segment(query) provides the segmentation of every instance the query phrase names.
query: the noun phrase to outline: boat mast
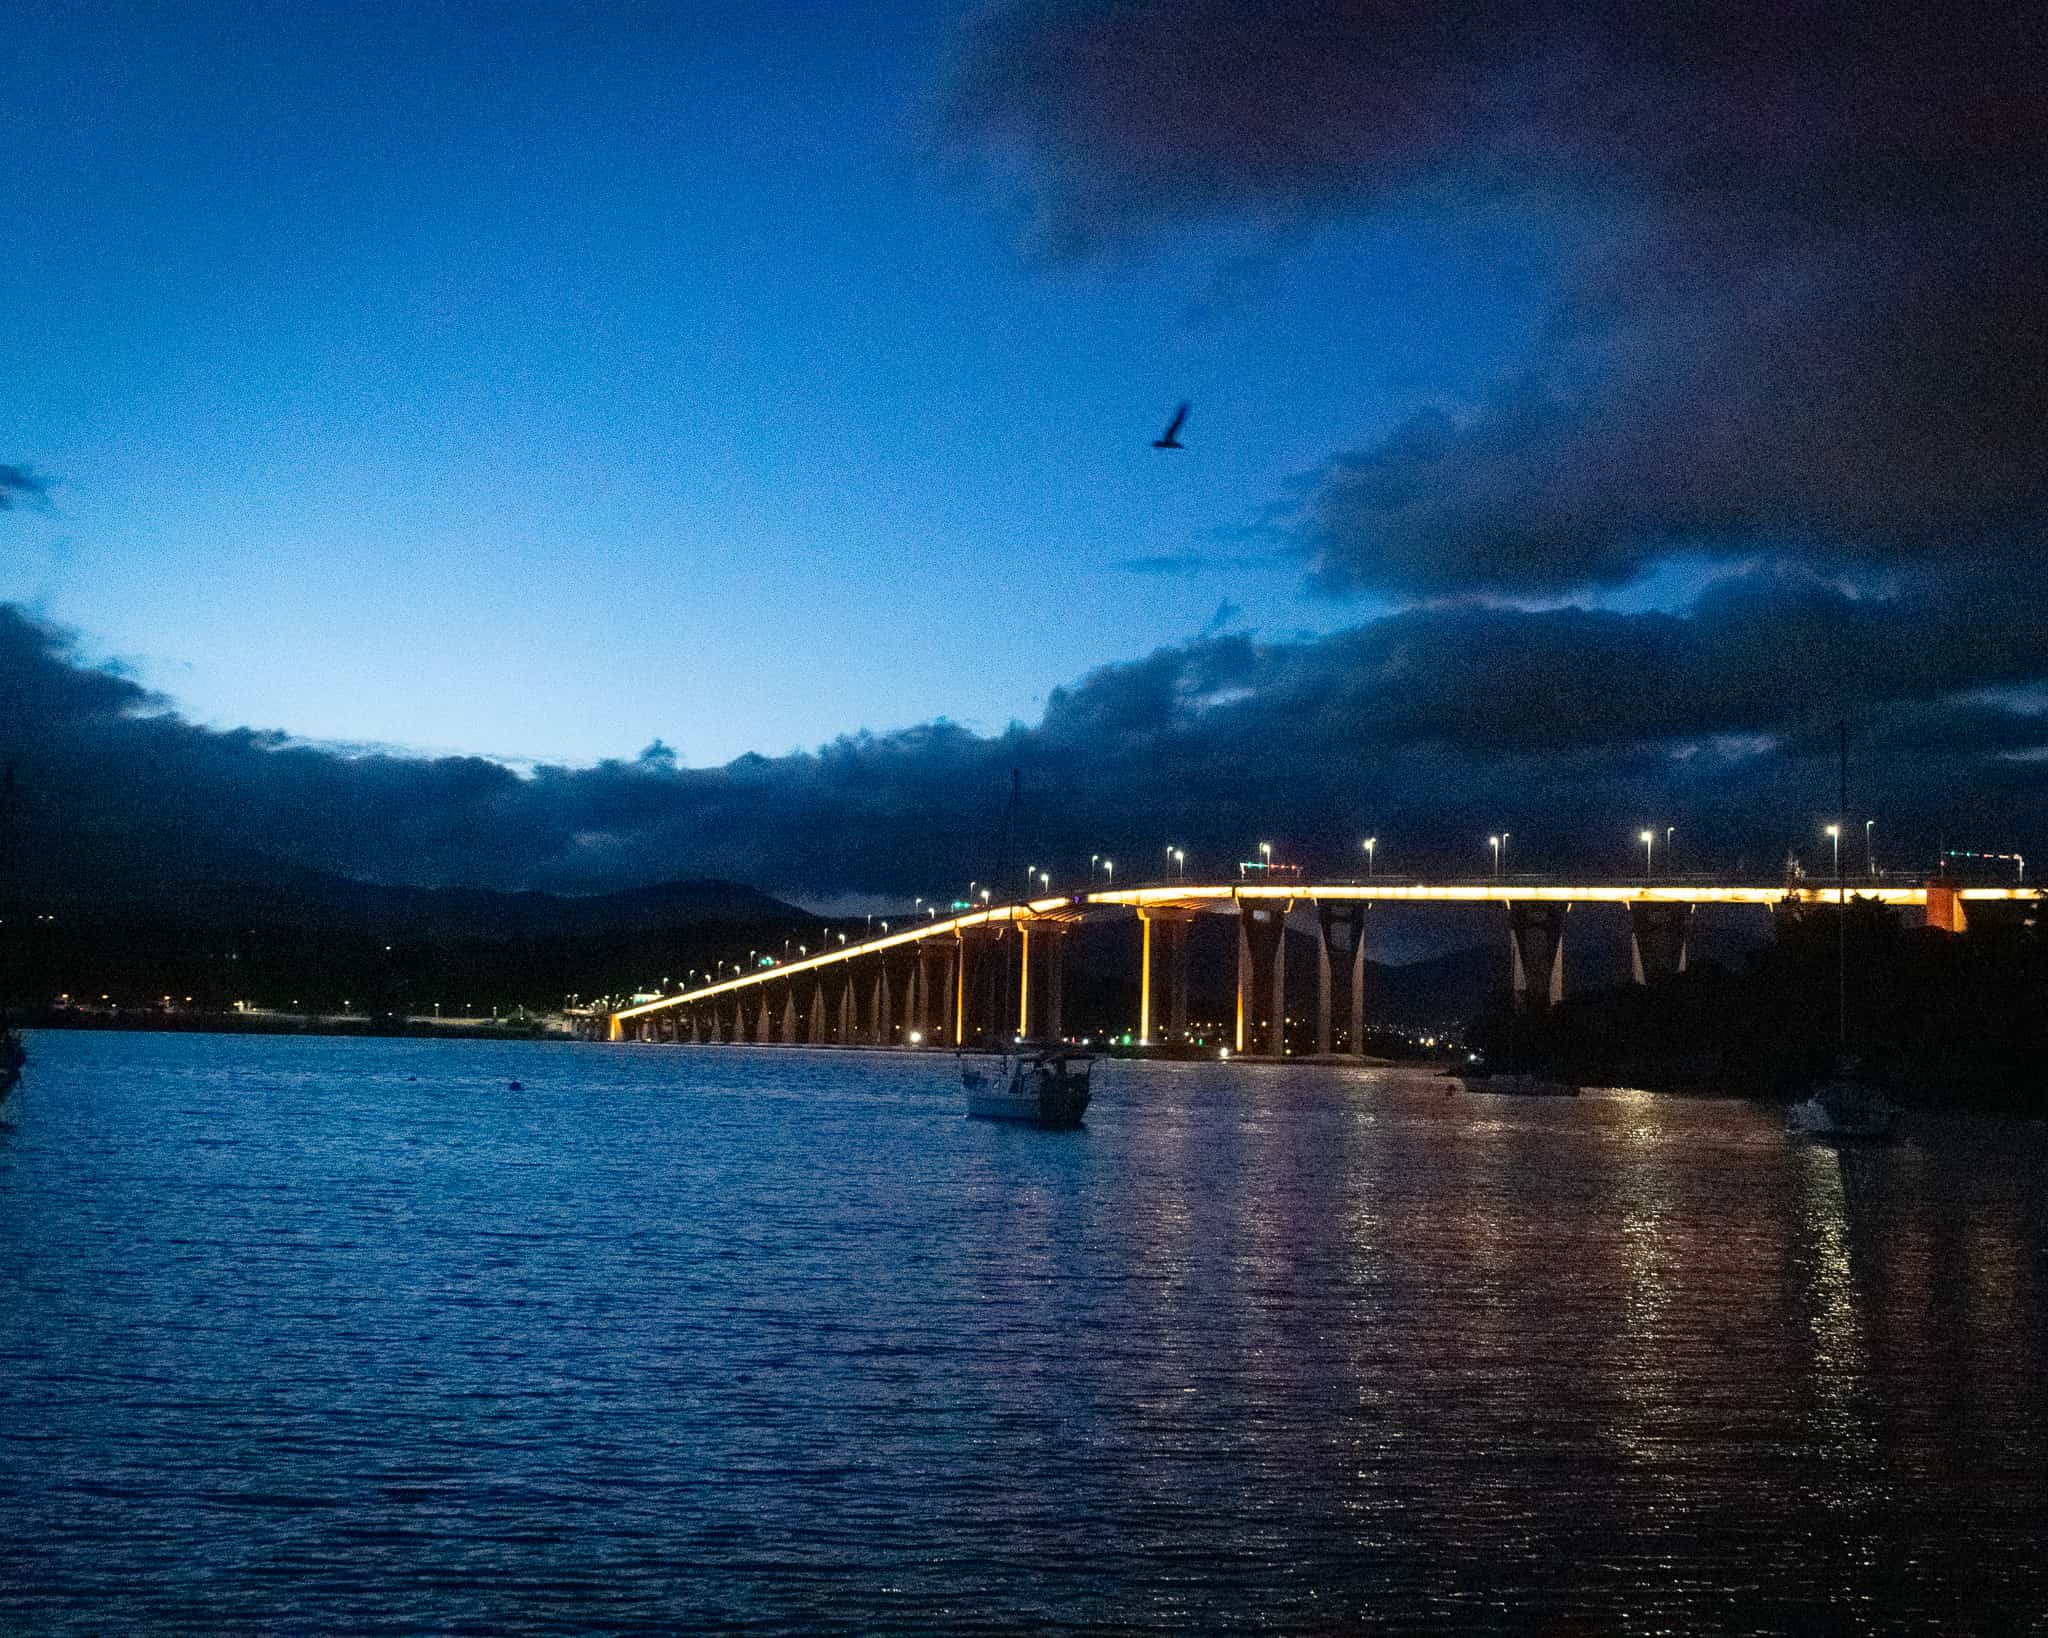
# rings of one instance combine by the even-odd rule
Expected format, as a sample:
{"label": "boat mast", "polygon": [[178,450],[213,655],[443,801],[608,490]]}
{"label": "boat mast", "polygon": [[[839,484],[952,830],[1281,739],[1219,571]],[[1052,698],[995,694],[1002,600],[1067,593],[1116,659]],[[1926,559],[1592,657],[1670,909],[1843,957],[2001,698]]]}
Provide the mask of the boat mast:
{"label": "boat mast", "polygon": [[1846,1052],[1846,868],[1842,846],[1847,826],[1846,767],[1847,725],[1845,717],[1838,722],[1838,812],[1836,844],[1836,863],[1838,894],[1838,1052]]}

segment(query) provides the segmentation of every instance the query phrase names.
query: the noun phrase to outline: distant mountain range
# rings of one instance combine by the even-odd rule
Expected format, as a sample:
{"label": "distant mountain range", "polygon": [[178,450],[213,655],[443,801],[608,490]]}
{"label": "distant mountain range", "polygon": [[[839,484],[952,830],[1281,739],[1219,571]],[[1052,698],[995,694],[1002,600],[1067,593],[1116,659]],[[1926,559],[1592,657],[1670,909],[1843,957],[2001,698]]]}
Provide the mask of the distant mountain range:
{"label": "distant mountain range", "polygon": [[395,939],[522,939],[640,933],[706,923],[800,925],[817,921],[812,914],[749,887],[723,880],[672,880],[596,895],[368,883],[251,851],[236,850],[199,839],[153,840],[144,848],[120,838],[87,835],[23,847],[12,865],[9,897],[75,914],[191,925],[296,928],[312,932],[357,932]]}

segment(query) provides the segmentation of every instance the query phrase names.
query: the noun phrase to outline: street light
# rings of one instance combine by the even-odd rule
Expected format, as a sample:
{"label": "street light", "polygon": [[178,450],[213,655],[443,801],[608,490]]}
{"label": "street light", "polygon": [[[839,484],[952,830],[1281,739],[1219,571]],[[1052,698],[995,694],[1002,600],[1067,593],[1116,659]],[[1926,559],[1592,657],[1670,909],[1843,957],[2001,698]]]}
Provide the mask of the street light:
{"label": "street light", "polygon": [[1050,883],[1049,872],[1040,869],[1037,874],[1042,889],[1049,892]]}
{"label": "street light", "polygon": [[1113,861],[1105,858],[1103,864],[1106,887],[1113,887],[1113,874],[1114,866]]}
{"label": "street light", "polygon": [[1646,829],[1638,833],[1639,837],[1645,848],[1645,882],[1649,880],[1653,872],[1653,852],[1654,832]]}
{"label": "street light", "polygon": [[1376,844],[1376,837],[1369,837],[1363,841],[1362,846],[1367,858],[1368,869],[1367,874],[1369,879],[1374,875],[1374,855]]}
{"label": "street light", "polygon": [[1500,853],[1502,838],[1498,835],[1492,835],[1488,839],[1493,851],[1493,874],[1497,879],[1500,874],[1501,864]]}
{"label": "street light", "polygon": [[1503,876],[1508,862],[1509,846],[1511,831],[1504,830],[1501,834],[1501,865]]}
{"label": "street light", "polygon": [[1666,869],[1669,874],[1673,869],[1674,854],[1673,847],[1673,840],[1675,836],[1675,826],[1666,826]]}
{"label": "street light", "polygon": [[1866,836],[1866,876],[1874,879],[1874,858],[1872,833],[1874,825],[1874,819],[1865,819],[1864,824]]}
{"label": "street light", "polygon": [[1831,824],[1825,827],[1825,833],[1830,839],[1833,845],[1834,872],[1839,878],[1840,872],[1840,826],[1836,824]]}
{"label": "street light", "polygon": [[1184,883],[1185,879],[1185,851],[1177,846],[1170,850],[1175,861],[1178,879]]}

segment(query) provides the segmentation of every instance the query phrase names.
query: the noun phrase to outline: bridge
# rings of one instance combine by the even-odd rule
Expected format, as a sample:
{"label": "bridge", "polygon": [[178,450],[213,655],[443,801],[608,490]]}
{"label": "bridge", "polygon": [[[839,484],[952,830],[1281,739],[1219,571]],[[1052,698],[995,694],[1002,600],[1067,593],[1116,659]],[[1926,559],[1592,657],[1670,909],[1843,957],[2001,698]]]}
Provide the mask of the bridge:
{"label": "bridge", "polygon": [[1411,881],[1169,883],[1031,898],[943,916],[929,909],[922,923],[701,985],[600,1015],[609,1040],[926,1048],[988,1044],[1006,1035],[1063,1038],[1064,959],[1068,936],[1085,922],[1134,917],[1140,928],[1136,1045],[1147,1048],[1188,1044],[1188,934],[1198,915],[1234,917],[1238,949],[1232,1051],[1274,1057],[1285,1054],[1288,919],[1311,920],[1316,962],[1315,1052],[1335,1057],[1337,994],[1344,990],[1344,1056],[1363,1056],[1366,1026],[1364,912],[1373,903],[1497,907],[1509,936],[1511,982],[1518,1005],[1541,1008],[1563,999],[1565,915],[1577,904],[1626,906],[1631,974],[1637,984],[1686,968],[1693,915],[1701,905],[1746,905],[1777,913],[1857,901],[1922,909],[1928,925],[1953,934],[1965,931],[1972,912],[2003,903],[2042,903],[2038,888],[1966,886],[1949,881],[1750,885],[1696,881],[1573,883],[1499,878],[1481,881]]}

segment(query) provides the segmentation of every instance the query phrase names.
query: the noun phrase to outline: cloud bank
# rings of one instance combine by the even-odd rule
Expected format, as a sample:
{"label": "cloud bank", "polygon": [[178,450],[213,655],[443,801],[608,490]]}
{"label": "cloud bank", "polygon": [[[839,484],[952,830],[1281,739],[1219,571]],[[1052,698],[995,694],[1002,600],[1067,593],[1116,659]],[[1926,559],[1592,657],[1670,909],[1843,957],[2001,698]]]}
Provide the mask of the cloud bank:
{"label": "cloud bank", "polygon": [[984,738],[947,722],[843,737],[813,752],[687,769],[658,741],[639,759],[520,773],[485,759],[341,751],[259,731],[194,726],[128,677],[82,661],[67,634],[0,605],[0,756],[16,766],[30,835],[70,856],[158,865],[206,843],[379,881],[594,891],[677,877],[724,876],[795,896],[941,894],[992,874],[1010,769],[1023,775],[1022,853],[1073,881],[1092,852],[1109,853],[1134,880],[1154,873],[1169,842],[1188,848],[1192,870],[1225,871],[1261,839],[1313,869],[1351,873],[1359,836],[1377,833],[1383,869],[1470,873],[1482,863],[1484,834],[1509,826],[1524,864],[1625,871],[1640,824],[1678,824],[1694,864],[1773,871],[1789,847],[1815,848],[1817,817],[1833,809],[1833,725],[1846,676],[1857,680],[1854,808],[1878,817],[1891,859],[1924,867],[1936,841],[2037,845],[2048,803],[2048,709],[2025,689],[2048,677],[2048,628],[1992,617],[1970,598],[1863,601],[1807,579],[1755,574],[1718,587],[1687,615],[1454,609],[1414,611],[1316,641],[1270,644],[1226,633],[1101,669],[1051,695],[1041,722]]}
{"label": "cloud bank", "polygon": [[1326,588],[1426,595],[1481,591],[1549,594],[1629,580],[1675,549],[1772,556],[1860,571],[1943,572],[1990,563],[2036,575],[2048,501],[2048,35],[2037,9],[1989,4],[1528,3],[1462,9],[1414,0],[1033,0],[996,11],[970,40],[950,100],[953,129],[967,142],[1019,159],[1047,245],[1076,256],[1215,219],[1330,222],[1433,202],[1476,207],[1572,247],[1542,342],[1476,402],[1423,405],[1389,436],[1332,457],[1296,518],[1297,539]]}

